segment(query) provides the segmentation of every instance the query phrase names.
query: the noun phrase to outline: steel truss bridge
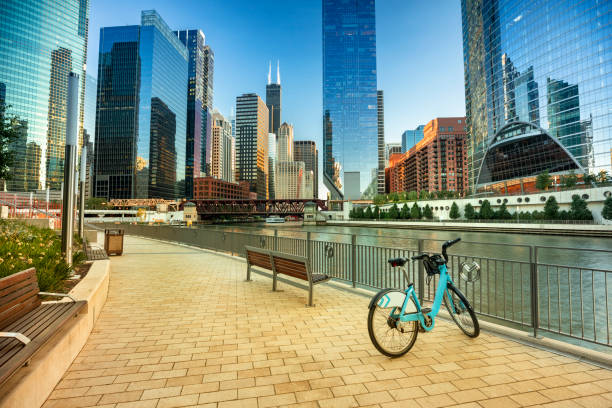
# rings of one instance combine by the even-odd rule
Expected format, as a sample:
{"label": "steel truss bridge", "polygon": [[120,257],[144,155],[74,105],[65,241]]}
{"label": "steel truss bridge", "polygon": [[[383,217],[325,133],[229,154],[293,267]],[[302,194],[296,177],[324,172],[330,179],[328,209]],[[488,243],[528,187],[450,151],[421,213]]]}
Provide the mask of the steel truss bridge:
{"label": "steel truss bridge", "polygon": [[[306,203],[311,202],[316,204],[319,210],[327,211],[326,201],[317,199],[278,199],[274,200],[252,199],[237,199],[233,200],[229,199],[212,199],[210,200],[188,200],[196,206],[197,213],[202,217],[207,218],[219,215],[250,216],[268,216],[272,215],[287,216],[302,216],[304,212],[304,207]],[[184,203],[180,206],[182,207],[187,203]]]}

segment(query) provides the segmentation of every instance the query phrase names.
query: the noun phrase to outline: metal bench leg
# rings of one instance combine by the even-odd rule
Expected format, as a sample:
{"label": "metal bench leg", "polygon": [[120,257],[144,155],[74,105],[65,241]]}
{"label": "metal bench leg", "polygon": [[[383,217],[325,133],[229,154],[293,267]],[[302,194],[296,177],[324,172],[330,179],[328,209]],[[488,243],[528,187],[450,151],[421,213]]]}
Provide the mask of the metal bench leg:
{"label": "metal bench leg", "polygon": [[247,268],[247,274],[246,281],[251,281],[250,274],[251,276],[251,265],[248,265]]}
{"label": "metal bench leg", "polygon": [[309,288],[308,303],[307,307],[312,307],[314,306],[313,301],[313,286],[311,282],[309,280]]}
{"label": "metal bench leg", "polygon": [[277,276],[276,271],[273,271],[273,291],[277,291]]}

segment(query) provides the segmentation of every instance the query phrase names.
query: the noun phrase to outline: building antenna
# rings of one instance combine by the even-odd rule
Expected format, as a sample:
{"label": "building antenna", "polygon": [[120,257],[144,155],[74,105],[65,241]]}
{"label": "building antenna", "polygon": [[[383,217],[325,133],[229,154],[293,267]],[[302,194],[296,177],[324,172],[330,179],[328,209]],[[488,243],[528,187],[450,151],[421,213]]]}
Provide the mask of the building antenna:
{"label": "building antenna", "polygon": [[279,64],[279,60],[277,60],[277,84],[279,85],[281,84],[280,79],[280,73]]}
{"label": "building antenna", "polygon": [[271,83],[271,61],[269,61],[269,65],[268,80],[268,85],[272,84]]}

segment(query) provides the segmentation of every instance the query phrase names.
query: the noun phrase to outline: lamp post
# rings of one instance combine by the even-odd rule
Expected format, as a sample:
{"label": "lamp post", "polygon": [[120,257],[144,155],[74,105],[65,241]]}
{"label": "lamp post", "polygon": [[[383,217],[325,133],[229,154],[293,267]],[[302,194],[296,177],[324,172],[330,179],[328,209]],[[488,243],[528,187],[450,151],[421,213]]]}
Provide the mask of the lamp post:
{"label": "lamp post", "polygon": [[85,144],[82,148],[81,159],[80,171],[79,190],[79,236],[82,240],[84,236],[84,222],[85,200],[86,169],[87,153],[87,147]]}
{"label": "lamp post", "polygon": [[72,250],[74,223],[75,173],[76,169],[77,151],[78,110],[78,101],[79,75],[70,71],[68,75],[67,110],[66,117],[66,132],[65,151],[64,174],[63,204],[62,221],[62,251],[69,266],[72,265]]}

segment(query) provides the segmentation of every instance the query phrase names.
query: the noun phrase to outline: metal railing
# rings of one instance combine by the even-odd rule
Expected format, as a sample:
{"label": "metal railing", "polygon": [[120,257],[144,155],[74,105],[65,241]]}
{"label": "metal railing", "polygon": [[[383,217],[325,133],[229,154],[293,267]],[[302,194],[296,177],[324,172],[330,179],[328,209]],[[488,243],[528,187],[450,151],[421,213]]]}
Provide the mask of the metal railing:
{"label": "metal railing", "polygon": [[[538,255],[543,251],[586,251],[612,256],[612,250],[605,250],[467,242],[463,244],[493,245],[526,252],[526,260],[483,257],[458,253],[458,249],[449,255],[449,272],[454,282],[466,295],[479,315],[511,327],[531,331],[535,337],[542,331],[563,338],[570,338],[611,347],[612,289],[612,270],[579,267],[542,262]],[[193,228],[123,224],[126,233],[187,244],[203,248],[226,252],[244,257],[244,247],[249,245],[306,257],[310,260],[313,273],[323,273],[356,286],[374,288],[403,288],[409,284],[401,272],[389,266],[387,259],[399,256],[409,257],[423,252],[438,251],[443,240],[407,239],[410,243],[407,248],[384,247],[358,243],[358,235],[346,235],[336,241],[316,239],[317,233],[305,232],[303,238],[280,236],[277,229],[254,232],[227,231],[221,228]],[[422,263],[410,262],[407,266],[408,276],[414,284],[420,299],[432,302],[437,281],[435,275],[429,285]],[[458,276],[459,266],[463,261],[476,261],[481,267],[481,278],[475,282],[467,283]]]}

